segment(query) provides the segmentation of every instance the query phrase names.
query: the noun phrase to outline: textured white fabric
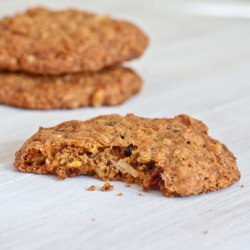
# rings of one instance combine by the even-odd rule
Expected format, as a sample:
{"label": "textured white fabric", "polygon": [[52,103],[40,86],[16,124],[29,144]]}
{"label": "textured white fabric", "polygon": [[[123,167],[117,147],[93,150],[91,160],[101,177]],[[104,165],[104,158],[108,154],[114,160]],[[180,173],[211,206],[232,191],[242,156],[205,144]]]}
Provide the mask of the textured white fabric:
{"label": "textured white fabric", "polygon": [[[191,11],[206,7],[209,1],[185,1],[186,6],[190,3],[189,8],[184,8],[179,1],[163,1],[105,0],[65,1],[14,0],[0,2],[0,16],[37,4],[58,7],[74,6],[131,20],[143,28],[151,37],[151,44],[144,57],[137,61],[128,64],[135,68],[143,76],[145,84],[142,92],[135,98],[121,106],[109,108],[86,108],[70,111],[30,111],[0,106],[0,250],[59,249],[117,249],[121,250],[176,249],[243,249],[249,249],[250,237],[250,72],[250,21],[239,7],[250,9],[250,4],[246,1],[240,5],[238,1],[224,1],[220,3],[218,10],[222,11],[224,3],[226,14],[233,4],[237,4],[237,12],[245,15],[239,17],[227,15],[211,15],[211,11],[216,5],[216,1],[204,12]],[[226,144],[238,158],[238,165],[242,174],[240,182],[225,190],[203,195],[181,198],[166,198],[156,191],[146,193],[134,185],[127,189],[123,183],[115,182],[113,191],[104,193],[99,191],[88,192],[84,189],[91,185],[102,186],[101,181],[88,177],[78,177],[60,181],[56,177],[20,173],[12,167],[15,153],[26,139],[30,137],[40,126],[52,126],[66,120],[77,119],[83,120],[102,114],[110,113],[134,113],[138,115],[150,117],[171,117],[183,112],[204,121],[208,125],[211,135]],[[123,197],[116,196],[117,192],[123,192]]]}

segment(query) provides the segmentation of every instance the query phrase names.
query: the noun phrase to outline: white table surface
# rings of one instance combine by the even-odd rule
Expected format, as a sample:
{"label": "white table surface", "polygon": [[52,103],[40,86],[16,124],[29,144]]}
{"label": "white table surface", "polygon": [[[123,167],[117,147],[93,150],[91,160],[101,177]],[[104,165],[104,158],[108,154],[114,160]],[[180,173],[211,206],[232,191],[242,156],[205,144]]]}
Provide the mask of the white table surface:
{"label": "white table surface", "polygon": [[[23,250],[36,249],[117,249],[121,250],[160,249],[250,249],[250,60],[250,3],[246,1],[169,1],[157,0],[151,1],[120,0],[50,1],[0,0],[0,15],[14,12],[36,4],[58,7],[75,6],[93,11],[131,20],[143,28],[151,37],[151,44],[144,57],[139,60],[129,64],[143,76],[145,85],[141,93],[135,98],[121,106],[109,108],[86,108],[70,111],[27,111],[8,107],[0,106],[0,250],[19,249]],[[39,126],[52,126],[66,120],[77,119],[83,120],[102,114],[115,113],[124,114],[132,112],[146,117],[170,117],[182,113],[186,113],[204,121],[209,127],[211,135],[225,143],[238,158],[238,165],[242,175],[241,180],[233,186],[222,191],[184,198],[166,198],[156,191],[146,193],[136,186],[125,188],[124,183],[114,182],[115,187],[113,191],[104,193],[99,191],[88,192],[84,189],[90,185],[102,186],[102,182],[90,177],[80,177],[59,181],[56,177],[21,173],[13,169],[14,154],[26,139],[36,132]],[[123,192],[122,198],[117,196],[117,192]]]}

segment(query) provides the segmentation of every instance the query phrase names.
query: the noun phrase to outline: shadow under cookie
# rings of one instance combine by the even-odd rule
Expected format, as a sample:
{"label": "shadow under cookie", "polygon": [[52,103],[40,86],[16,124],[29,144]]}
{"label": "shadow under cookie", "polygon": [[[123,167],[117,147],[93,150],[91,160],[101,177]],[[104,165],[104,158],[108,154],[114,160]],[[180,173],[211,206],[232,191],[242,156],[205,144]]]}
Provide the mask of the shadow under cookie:
{"label": "shadow under cookie", "polygon": [[117,66],[94,73],[89,73],[69,74],[61,76],[42,76],[19,73],[14,73],[4,72],[0,73],[0,103],[7,105],[28,109],[50,110],[51,109],[72,109],[86,106],[117,105],[124,102],[140,91],[142,84],[141,78],[132,70],[125,67]]}

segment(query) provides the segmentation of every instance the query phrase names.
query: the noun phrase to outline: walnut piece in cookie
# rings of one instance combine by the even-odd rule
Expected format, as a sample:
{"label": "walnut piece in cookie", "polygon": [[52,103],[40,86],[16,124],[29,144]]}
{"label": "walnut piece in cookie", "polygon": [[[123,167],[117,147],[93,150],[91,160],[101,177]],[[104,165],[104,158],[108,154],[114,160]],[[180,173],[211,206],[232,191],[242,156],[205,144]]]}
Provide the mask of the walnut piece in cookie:
{"label": "walnut piece in cookie", "polygon": [[[106,181],[120,180],[129,183],[136,183],[144,188],[144,190],[158,189],[166,196],[185,196],[209,192],[228,187],[240,179],[240,173],[237,167],[235,156],[231,153],[225,145],[209,136],[207,127],[200,121],[186,115],[180,115],[173,118],[166,118],[156,119],[139,117],[132,114],[122,116],[113,114],[100,116],[86,121],[69,121],[50,128],[40,128],[38,132],[29,139],[16,154],[15,167],[21,171],[43,174],[56,174],[61,180],[71,176],[86,175],[91,175]],[[105,184],[103,189],[109,189],[109,185]]]}

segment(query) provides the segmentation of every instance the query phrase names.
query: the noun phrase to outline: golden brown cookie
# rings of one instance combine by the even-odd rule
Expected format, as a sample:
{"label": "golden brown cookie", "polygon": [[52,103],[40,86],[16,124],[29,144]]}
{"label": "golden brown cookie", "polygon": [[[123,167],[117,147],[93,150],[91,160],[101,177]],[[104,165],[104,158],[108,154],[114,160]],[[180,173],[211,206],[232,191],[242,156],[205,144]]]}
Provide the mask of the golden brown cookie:
{"label": "golden brown cookie", "polygon": [[236,164],[236,159],[226,146],[213,139],[208,135],[206,126],[201,122],[185,115],[181,115],[171,119],[156,119],[142,118],[131,114],[124,117],[117,115],[105,115],[86,121],[69,121],[50,128],[40,128],[38,132],[30,138],[16,154],[15,166],[21,171],[43,174],[56,174],[62,179],[72,176],[85,175],[92,175],[105,180],[118,180],[139,183],[145,190],[158,189],[166,196],[184,196],[222,189],[231,185],[240,179],[240,173]]}
{"label": "golden brown cookie", "polygon": [[22,71],[43,74],[59,74],[88,71],[93,72],[112,65],[140,57],[148,44],[148,40],[145,34],[137,27],[129,22],[111,19],[111,18],[90,13],[74,9],[70,9],[59,11],[54,11],[43,8],[34,8],[12,17],[6,17],[0,21],[0,70]]}
{"label": "golden brown cookie", "polygon": [[29,109],[39,109],[43,110],[54,109],[71,109],[86,106],[115,105],[122,103],[140,91],[142,80],[135,72],[128,68],[122,67],[115,67],[107,69],[94,73],[86,73],[70,74],[62,76],[38,76],[19,73],[0,73],[0,103],[13,106]]}

